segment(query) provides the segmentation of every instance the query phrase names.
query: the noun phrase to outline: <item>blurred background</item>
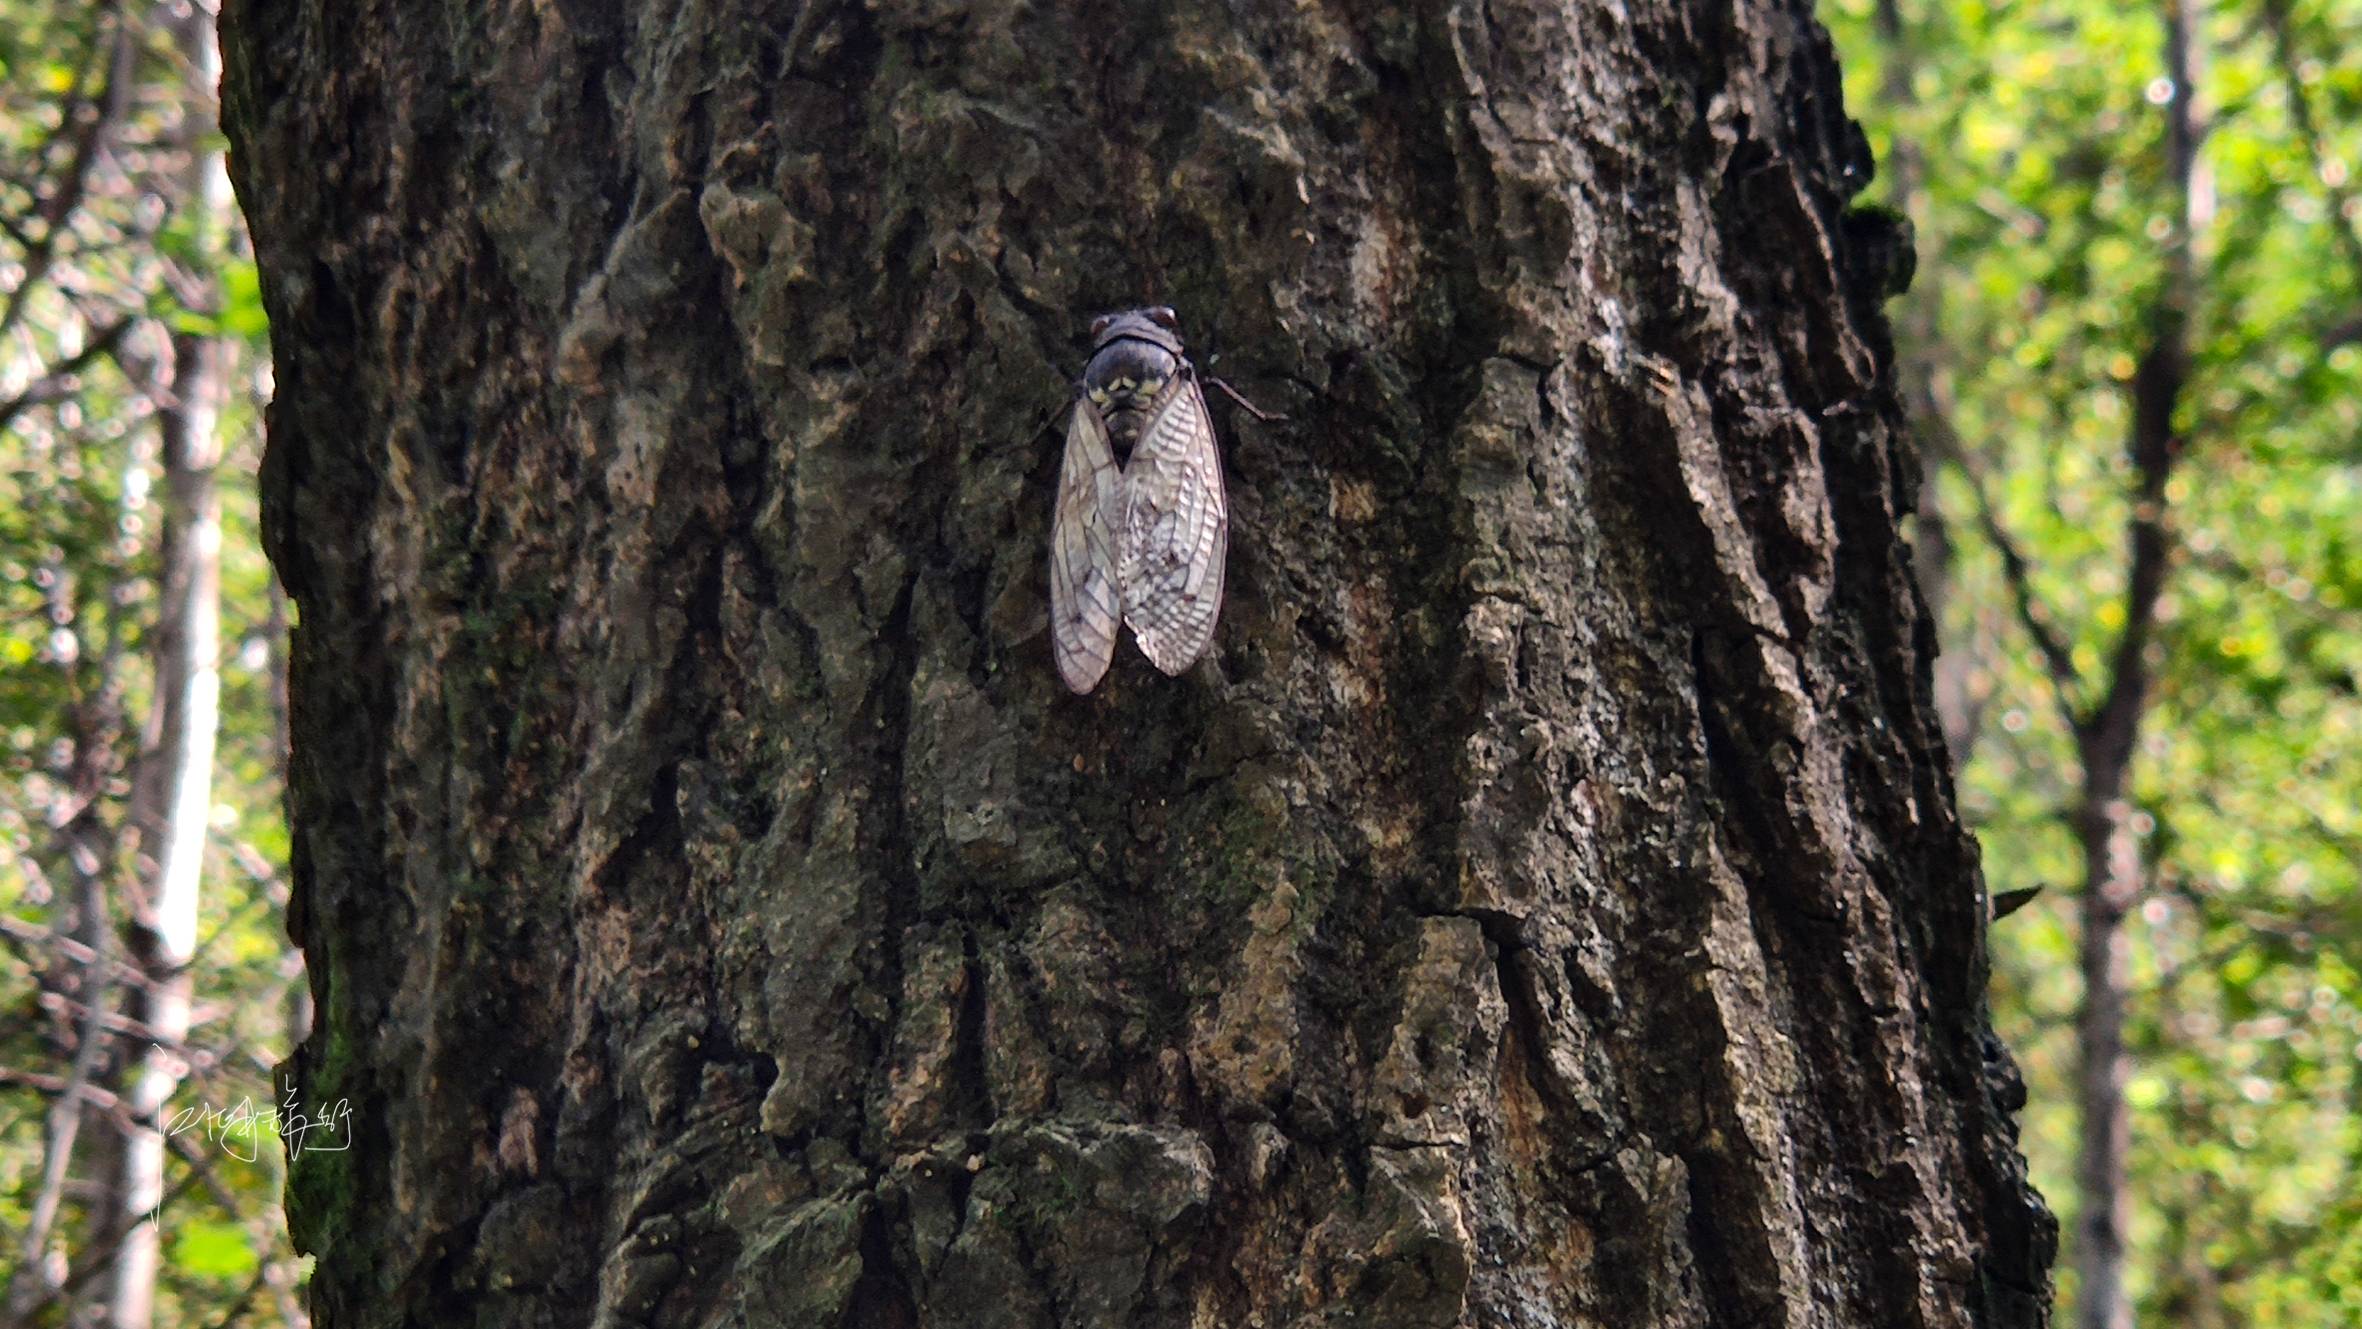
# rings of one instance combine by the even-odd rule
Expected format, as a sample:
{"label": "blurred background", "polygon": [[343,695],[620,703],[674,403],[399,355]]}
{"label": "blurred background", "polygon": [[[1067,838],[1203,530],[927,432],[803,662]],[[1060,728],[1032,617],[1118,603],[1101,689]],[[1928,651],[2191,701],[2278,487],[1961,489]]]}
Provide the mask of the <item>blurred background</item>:
{"label": "blurred background", "polygon": [[260,553],[254,479],[269,386],[264,314],[223,169],[212,11],[134,0],[0,0],[0,1325],[301,1324],[301,1273],[277,1209],[283,1153],[268,1124],[277,1099],[269,1072],[306,1019],[301,963],[285,936],[287,836],[280,807],[287,608]]}
{"label": "blurred background", "polygon": [[1917,280],[1892,306],[1904,392],[1930,478],[1914,534],[1925,593],[1940,615],[1939,703],[1998,907],[2038,894],[1993,925],[1995,1021],[2025,1073],[2024,1150],[2063,1227],[2058,1322],[2086,1326],[2362,1326],[2362,696],[2362,193],[2362,4],[2352,0],[2047,0],[2043,3],[1838,0],[1820,7],[1838,42],[1850,108],[1873,137],[1881,175],[1864,199],[1905,212],[1917,228]]}
{"label": "blurred background", "polygon": [[[2362,1325],[2362,560],[2362,0],[1824,1],[1857,115],[1876,143],[1881,177],[1861,202],[1905,214],[1917,230],[1917,280],[1893,306],[1901,376],[1930,478],[1914,535],[1945,647],[1935,683],[1995,901],[1993,1014],[2024,1066],[2024,1148],[2063,1225],[2059,1322],[2093,1327]],[[259,550],[254,477],[269,376],[255,276],[222,174],[210,12],[130,0],[0,0],[0,1324],[299,1324],[302,1271],[276,1209],[282,1155],[270,1069],[307,1021],[300,961],[286,941],[283,658],[289,612]]]}

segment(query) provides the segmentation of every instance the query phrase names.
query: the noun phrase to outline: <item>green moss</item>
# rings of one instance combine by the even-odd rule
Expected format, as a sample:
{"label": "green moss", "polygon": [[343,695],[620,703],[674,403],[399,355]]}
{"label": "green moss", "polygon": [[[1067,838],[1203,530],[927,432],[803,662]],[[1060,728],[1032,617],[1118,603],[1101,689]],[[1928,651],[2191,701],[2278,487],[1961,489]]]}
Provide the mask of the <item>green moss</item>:
{"label": "green moss", "polygon": [[360,1210],[358,1177],[351,1150],[327,1152],[317,1148],[306,1148],[289,1163],[284,1200],[291,1243],[300,1254],[324,1255],[333,1236],[350,1229]]}
{"label": "green moss", "polygon": [[[331,960],[322,969],[327,988],[321,995],[319,1036],[306,1046],[318,1050],[308,1057],[300,1054],[282,1067],[280,1112],[303,1112],[307,1129],[295,1131],[284,1117],[281,1131],[292,1147],[286,1183],[285,1205],[291,1239],[299,1252],[321,1255],[334,1237],[353,1228],[365,1212],[358,1165],[371,1143],[353,1138],[360,1114],[349,1087],[358,1081],[358,1055],[334,975],[341,971],[331,941]],[[349,1117],[337,1111],[339,1105],[355,1109]],[[324,1119],[335,1127],[309,1125]]]}
{"label": "green moss", "polygon": [[1284,812],[1280,808],[1262,805],[1257,800],[1238,798],[1223,811],[1217,823],[1216,848],[1206,876],[1206,892],[1215,906],[1224,910],[1243,910],[1267,891],[1274,867],[1286,839]]}
{"label": "green moss", "polygon": [[1082,1208],[1085,1198],[1081,1186],[1071,1172],[1078,1164],[1076,1159],[1058,1159],[1058,1165],[1051,1170],[1035,1173],[1021,1198],[1020,1205],[1025,1217],[1038,1225],[1047,1226],[1064,1222]]}

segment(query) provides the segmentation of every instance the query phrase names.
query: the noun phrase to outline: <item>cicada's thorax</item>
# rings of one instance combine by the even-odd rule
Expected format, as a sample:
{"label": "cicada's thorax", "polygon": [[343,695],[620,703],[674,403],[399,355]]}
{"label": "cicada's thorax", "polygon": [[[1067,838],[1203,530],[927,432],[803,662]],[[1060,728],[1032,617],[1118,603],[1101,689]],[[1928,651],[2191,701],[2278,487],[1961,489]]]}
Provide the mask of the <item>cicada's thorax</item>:
{"label": "cicada's thorax", "polygon": [[1152,409],[1162,393],[1186,365],[1171,334],[1140,318],[1141,328],[1128,326],[1134,316],[1118,316],[1102,335],[1098,349],[1083,374],[1082,387],[1104,418],[1117,460],[1126,461]]}

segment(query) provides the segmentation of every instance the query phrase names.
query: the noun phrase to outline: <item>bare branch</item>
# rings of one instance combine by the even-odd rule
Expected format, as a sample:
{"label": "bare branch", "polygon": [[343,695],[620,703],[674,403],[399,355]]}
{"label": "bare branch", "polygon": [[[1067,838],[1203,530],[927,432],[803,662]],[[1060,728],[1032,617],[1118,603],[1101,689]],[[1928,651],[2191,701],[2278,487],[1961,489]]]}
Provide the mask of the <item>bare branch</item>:
{"label": "bare branch", "polygon": [[[2170,570],[2171,550],[2167,529],[2165,487],[2181,444],[2173,434],[2171,419],[2186,373],[2180,329],[2161,331],[2135,376],[2134,499],[2127,534],[2130,553],[2124,611],[2126,620],[2113,654],[2106,693],[2089,718],[2088,728],[2098,766],[2120,768],[2129,757],[2148,698],[2150,672],[2145,651],[2154,633],[2157,607]],[[2179,310],[2165,312],[2164,317],[2179,320]]]}
{"label": "bare branch", "polygon": [[[2275,59],[2286,92],[2291,117],[2313,167],[2314,178],[2321,183],[2330,200],[2330,227],[2351,268],[2357,290],[2362,292],[2362,233],[2356,230],[2353,219],[2356,214],[2355,194],[2343,175],[2329,171],[2324,140],[2301,71],[2302,62],[2297,53],[2288,0],[2266,0],[2262,7],[2264,22],[2270,28]],[[2329,345],[2340,344],[2341,331],[2333,329]]]}
{"label": "bare branch", "polygon": [[134,324],[130,317],[122,317],[102,329],[78,351],[42,374],[15,397],[0,404],[0,430],[4,430],[26,409],[60,399],[73,391],[73,378],[94,359],[112,355],[116,345]]}
{"label": "bare branch", "polygon": [[2167,525],[2167,482],[2185,446],[2173,423],[2189,376],[2188,327],[2196,283],[2191,246],[2195,221],[2198,131],[2191,106],[2193,57],[2189,17],[2182,8],[2167,6],[2168,72],[2176,91],[2166,106],[2169,174],[2182,207],[2166,256],[2166,278],[2150,312],[2151,338],[2136,367],[2131,384],[2133,417],[2128,449],[2134,472],[2131,514],[2127,524],[2128,563],[2123,628],[2114,651],[2105,693],[2089,718],[2084,754],[2087,784],[2105,800],[2119,791],[2148,701],[2150,674],[2146,656],[2172,557]]}
{"label": "bare branch", "polygon": [[87,944],[49,929],[12,916],[0,915],[0,935],[25,946],[52,950],[67,960],[80,965],[104,964],[110,969],[111,981],[119,985],[136,985],[147,981],[144,972],[122,960],[104,955]]}
{"label": "bare branch", "polygon": [[95,109],[76,140],[74,153],[54,189],[42,203],[43,233],[30,244],[22,260],[23,275],[0,310],[0,336],[17,325],[33,292],[42,283],[57,253],[57,244],[86,191],[108,133],[123,116],[132,91],[135,48],[131,26],[116,15],[106,81],[94,102]]}
{"label": "bare branch", "polygon": [[1979,470],[1964,457],[1958,458],[1974,499],[1979,526],[1998,554],[2018,618],[2041,656],[2063,718],[2072,732],[2080,730],[2082,723],[2078,706],[2083,684],[2066,645],[2055,629],[2053,616],[2042,602],[2032,580],[2031,565],[2006,527],[1987,493]]}
{"label": "bare branch", "polygon": [[84,924],[97,946],[83,968],[83,990],[91,999],[72,1066],[48,1112],[42,1175],[27,1212],[26,1227],[18,1242],[18,1263],[0,1302],[8,1308],[12,1321],[21,1323],[56,1290],[44,1287],[47,1254],[79,1136],[83,1099],[92,1091],[107,1042],[102,1024],[108,983],[103,946],[107,931],[97,913],[104,907],[96,883],[85,875],[78,896]]}
{"label": "bare branch", "polygon": [[259,1261],[257,1271],[248,1284],[230,1304],[222,1316],[214,1322],[214,1329],[230,1329],[246,1319],[249,1311],[253,1309],[257,1296],[267,1285],[269,1274],[269,1262],[266,1258]]}
{"label": "bare branch", "polygon": [[184,1057],[193,1062],[214,1063],[222,1059],[215,1051],[190,1044],[184,1037],[176,1036],[131,1016],[70,997],[60,992],[50,991],[40,995],[39,1004],[46,1009],[61,1009],[83,1017],[87,1021],[94,1016],[107,1032],[124,1035],[142,1044],[156,1047]]}

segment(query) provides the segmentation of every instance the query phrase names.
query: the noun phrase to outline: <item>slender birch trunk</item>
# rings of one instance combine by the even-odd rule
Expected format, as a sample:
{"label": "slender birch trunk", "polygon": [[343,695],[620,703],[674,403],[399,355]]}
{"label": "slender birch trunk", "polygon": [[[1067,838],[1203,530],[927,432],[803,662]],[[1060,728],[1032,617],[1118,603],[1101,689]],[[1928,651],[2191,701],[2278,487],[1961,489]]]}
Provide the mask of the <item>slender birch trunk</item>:
{"label": "slender birch trunk", "polygon": [[[142,881],[146,896],[134,925],[134,955],[149,982],[134,1010],[162,1041],[145,1049],[130,1074],[126,1104],[136,1123],[124,1140],[115,1190],[127,1216],[150,1215],[163,1200],[167,1143],[161,1129],[166,1105],[186,1071],[177,1043],[190,1029],[192,982],[188,967],[196,947],[203,870],[212,806],[212,779],[219,715],[220,505],[216,485],[225,347],[207,332],[182,331],[171,337],[171,399],[158,413],[163,503],[160,619],[156,636],[154,741],[142,755],[142,773],[157,791],[146,803],[142,859],[153,865]],[[200,234],[218,234],[229,203],[220,154],[204,146],[214,127],[212,90],[218,79],[217,46],[209,17],[193,6],[173,27],[190,85],[177,145],[187,158],[180,205],[196,215]],[[109,1274],[107,1317],[112,1329],[147,1329],[153,1322],[161,1236],[158,1222],[135,1225],[119,1246]]]}

